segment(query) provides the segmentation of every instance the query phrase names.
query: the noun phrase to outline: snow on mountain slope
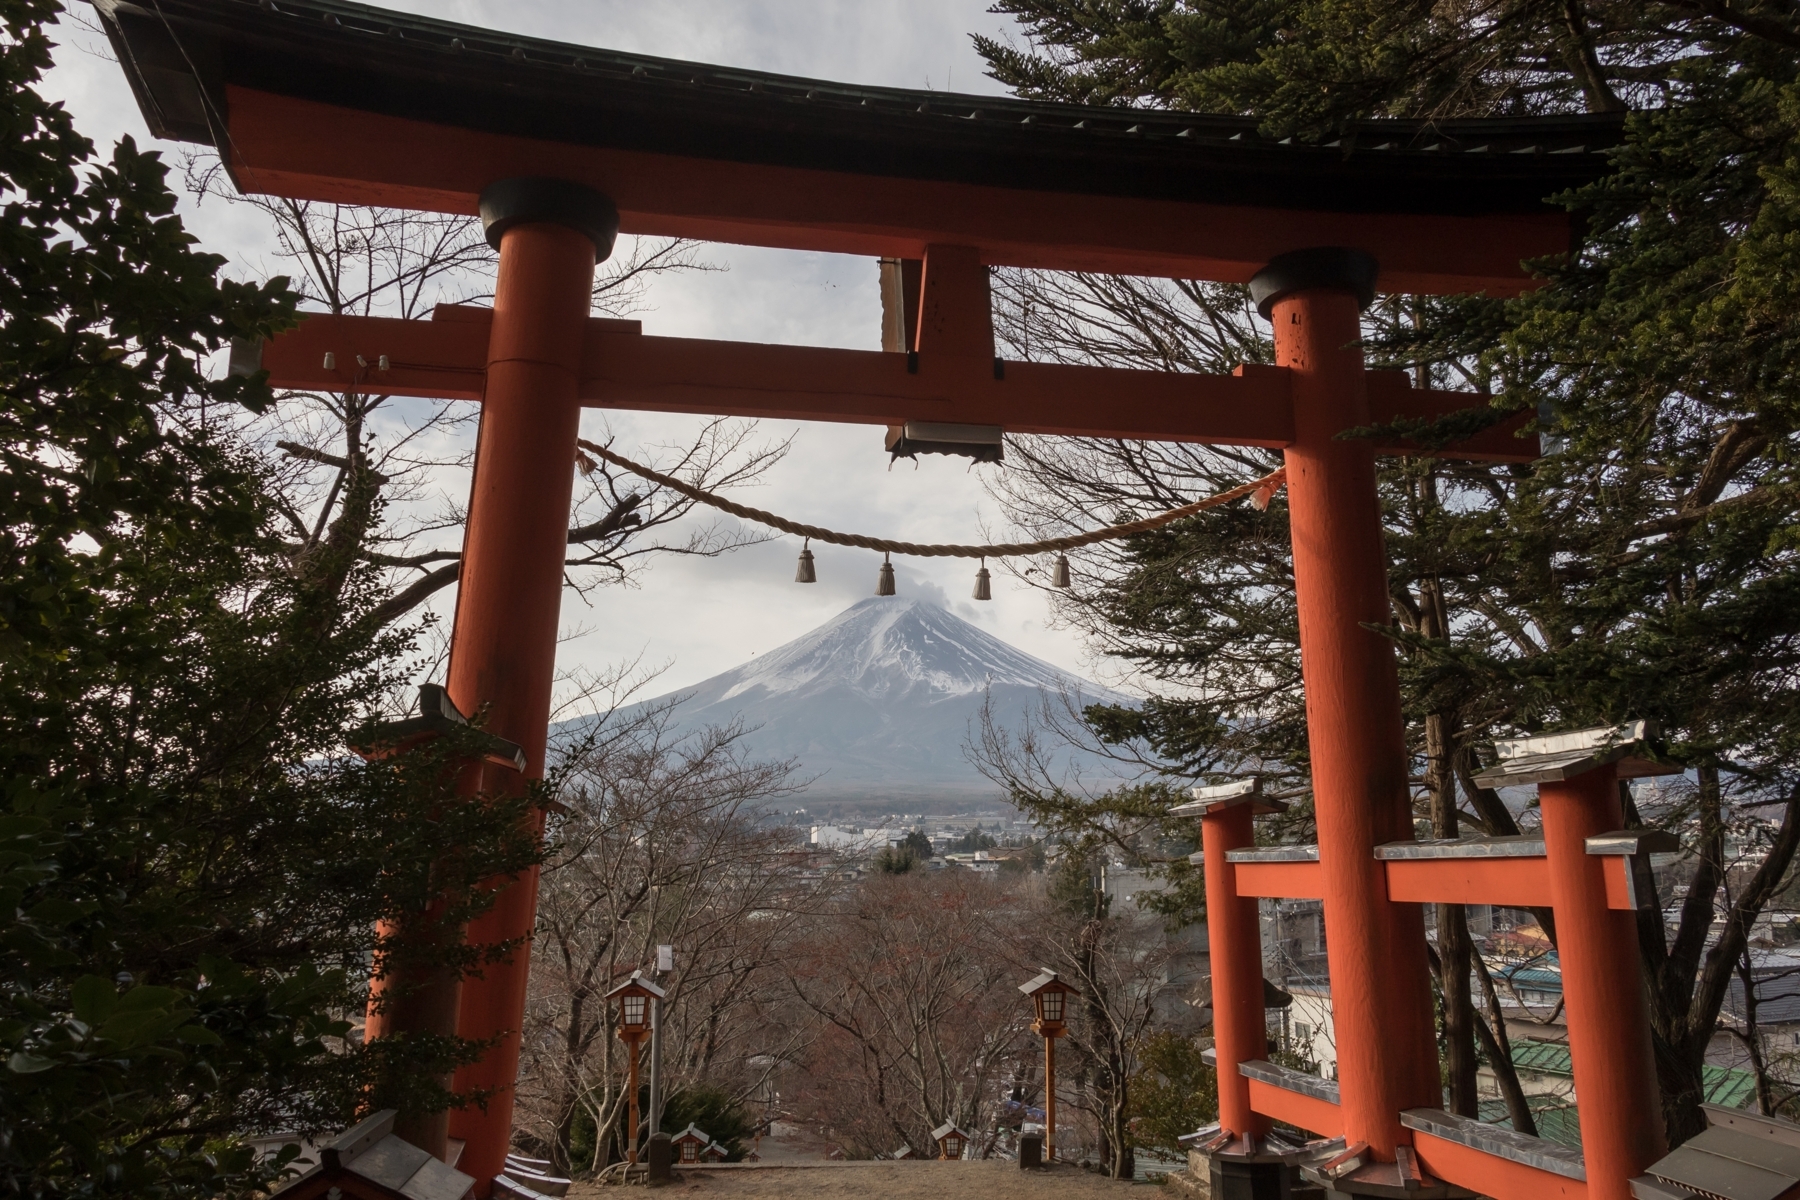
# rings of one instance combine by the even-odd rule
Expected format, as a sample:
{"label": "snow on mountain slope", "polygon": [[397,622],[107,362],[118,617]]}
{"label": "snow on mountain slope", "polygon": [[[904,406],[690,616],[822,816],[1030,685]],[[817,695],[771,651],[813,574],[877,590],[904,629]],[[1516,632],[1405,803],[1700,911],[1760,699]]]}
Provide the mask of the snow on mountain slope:
{"label": "snow on mountain slope", "polygon": [[963,751],[984,700],[990,696],[1000,723],[1017,728],[1047,693],[1079,692],[1084,702],[1130,702],[1124,696],[1082,680],[1025,653],[930,602],[908,597],[869,597],[805,635],[743,665],[661,699],[680,697],[677,721],[685,728],[740,720],[749,729],[747,744],[759,758],[797,758],[802,774],[821,776],[807,794],[819,798],[858,799],[992,795],[997,792],[968,761]]}
{"label": "snow on mountain slope", "polygon": [[927,601],[897,597],[871,597],[857,603],[808,634],[697,686],[692,692],[697,701],[710,703],[763,693],[809,694],[823,688],[846,687],[867,696],[896,699],[957,696],[979,692],[993,682],[1054,689],[1073,678]]}

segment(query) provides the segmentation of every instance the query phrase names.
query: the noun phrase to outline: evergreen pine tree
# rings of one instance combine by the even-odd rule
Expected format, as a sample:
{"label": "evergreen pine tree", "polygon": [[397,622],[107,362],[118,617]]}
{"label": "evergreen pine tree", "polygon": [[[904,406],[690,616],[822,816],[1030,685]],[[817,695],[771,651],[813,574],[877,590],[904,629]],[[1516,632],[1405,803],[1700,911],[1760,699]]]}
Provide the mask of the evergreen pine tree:
{"label": "evergreen pine tree", "polygon": [[[471,966],[449,934],[483,903],[476,881],[523,868],[539,856],[522,820],[536,797],[447,804],[445,783],[479,735],[473,731],[414,754],[367,763],[352,754],[407,671],[408,638],[369,616],[382,597],[370,567],[285,557],[262,472],[215,417],[271,402],[263,381],[212,372],[207,365],[231,338],[260,338],[292,320],[293,299],[284,282],[230,283],[181,225],[160,159],[123,140],[105,160],[33,86],[52,60],[45,28],[60,10],[54,0],[0,0],[0,80],[7,111],[0,156],[0,795],[0,1191],[30,1196],[219,1196],[252,1194],[278,1166],[251,1154],[250,1135],[341,1128],[364,1102],[440,1110],[455,1100],[430,1080],[479,1049],[456,1039],[395,1039],[364,1048],[355,1037],[375,952],[396,963],[421,954]],[[415,916],[446,896],[435,929]],[[382,919],[408,932],[379,943]]]}

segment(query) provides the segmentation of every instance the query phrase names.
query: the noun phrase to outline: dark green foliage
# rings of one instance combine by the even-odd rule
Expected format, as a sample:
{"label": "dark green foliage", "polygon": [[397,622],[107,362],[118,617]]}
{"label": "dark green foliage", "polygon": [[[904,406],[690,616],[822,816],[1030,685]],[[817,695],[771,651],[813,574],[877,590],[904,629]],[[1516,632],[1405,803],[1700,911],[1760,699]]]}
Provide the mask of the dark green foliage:
{"label": "dark green foliage", "polygon": [[997,839],[977,828],[970,831],[949,845],[945,853],[973,853],[977,851],[991,849],[998,845]]}
{"label": "dark green foliage", "polygon": [[1000,0],[992,10],[1016,16],[1032,38],[1032,49],[1023,52],[985,38],[975,39],[994,76],[1023,95],[1084,103],[1159,104],[1202,111],[1250,113],[1263,118],[1270,132],[1315,134],[1347,118],[1377,115],[1461,115],[1617,108],[1620,93],[1654,96],[1672,85],[1671,51],[1694,39],[1701,4],[1564,3],[1560,0],[1504,0],[1479,6],[1446,6],[1422,0],[1243,0]]}
{"label": "dark green foliage", "polygon": [[[749,1139],[754,1136],[755,1128],[743,1105],[723,1089],[704,1084],[697,1084],[680,1088],[665,1098],[660,1126],[661,1131],[675,1136],[692,1123],[729,1151],[725,1161],[736,1162],[742,1161]],[[582,1164],[593,1161],[595,1153],[595,1127],[593,1117],[584,1106],[575,1116],[569,1156],[571,1163]],[[640,1086],[640,1111],[648,1113],[648,1085]],[[640,1161],[644,1152],[640,1147]]]}
{"label": "dark green foliage", "polygon": [[1165,1030],[1149,1035],[1138,1048],[1139,1069],[1131,1084],[1132,1134],[1136,1144],[1175,1158],[1186,1156],[1177,1139],[1218,1119],[1217,1072],[1203,1061],[1200,1041]]}
{"label": "dark green foliage", "polygon": [[754,1130],[752,1120],[741,1104],[723,1089],[703,1084],[697,1084],[676,1090],[665,1100],[661,1125],[664,1132],[675,1134],[692,1123],[728,1151],[727,1162],[741,1161]]}
{"label": "dark green foliage", "polygon": [[886,874],[905,874],[911,871],[923,861],[912,847],[906,846],[889,846],[878,852],[872,861],[876,871]]}
{"label": "dark green foliage", "polygon": [[1084,920],[1103,919],[1108,915],[1110,900],[1100,885],[1099,863],[1090,854],[1065,847],[1049,876],[1047,887],[1048,895],[1054,906],[1071,916]]}
{"label": "dark green foliage", "polygon": [[904,874],[919,866],[933,856],[933,849],[929,838],[922,832],[916,829],[909,832],[897,845],[886,847],[876,855],[873,861],[877,871],[889,874]]}
{"label": "dark green foliage", "polygon": [[[441,1108],[449,1098],[416,1081],[471,1054],[468,1044],[355,1044],[377,919],[402,916],[538,856],[520,823],[532,798],[461,805],[442,802],[455,757],[469,748],[451,739],[423,755],[368,765],[347,753],[401,677],[409,640],[366,619],[381,596],[375,578],[329,540],[301,561],[284,555],[258,465],[217,429],[271,400],[262,381],[210,376],[205,360],[233,337],[262,337],[293,319],[285,281],[243,285],[218,278],[224,259],[195,251],[157,158],[123,141],[105,162],[31,86],[51,60],[42,25],[59,11],[51,0],[0,0],[0,78],[8,109],[0,144],[0,537],[0,1111],[0,1192],[40,1196],[216,1196],[245,1194],[267,1178],[240,1140],[251,1133],[342,1126],[363,1100]],[[384,949],[399,956],[436,952],[413,935]],[[472,900],[445,911],[453,922],[478,908]]]}

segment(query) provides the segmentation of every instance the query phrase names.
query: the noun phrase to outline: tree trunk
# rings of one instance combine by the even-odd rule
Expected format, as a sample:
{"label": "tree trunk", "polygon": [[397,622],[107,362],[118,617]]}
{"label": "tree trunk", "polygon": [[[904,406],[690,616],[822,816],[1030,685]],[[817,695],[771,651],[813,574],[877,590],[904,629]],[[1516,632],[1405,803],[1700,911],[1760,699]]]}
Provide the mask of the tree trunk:
{"label": "tree trunk", "polygon": [[1682,1048],[1672,1047],[1660,1036],[1653,1039],[1656,1054],[1659,1089],[1662,1095],[1666,1137],[1671,1147],[1684,1142],[1706,1128],[1705,1116],[1700,1106],[1704,1098],[1704,1081],[1701,1070],[1706,1039],[1700,1039],[1702,1046],[1701,1054],[1696,1056]]}
{"label": "tree trunk", "polygon": [[[1449,1109],[1453,1114],[1473,1118],[1478,1116],[1478,1104],[1475,1014],[1470,989],[1472,946],[1464,905],[1438,904],[1436,910],[1448,1098]],[[1432,831],[1435,838],[1454,839],[1459,836],[1455,758],[1459,722],[1454,711],[1441,709],[1428,714],[1424,722]],[[1439,579],[1430,576],[1420,586],[1422,630],[1429,638],[1447,641],[1449,635],[1446,604]]]}
{"label": "tree trunk", "polygon": [[1640,934],[1640,952],[1653,959],[1645,964],[1658,1075],[1668,1144],[1675,1147],[1703,1130],[1707,1125],[1700,1105],[1705,1095],[1701,1068],[1713,1028],[1713,1021],[1696,1022],[1695,989],[1706,941],[1713,924],[1715,899],[1724,877],[1724,829],[1719,773],[1715,766],[1698,767],[1696,865],[1672,944],[1660,961],[1654,958],[1656,949]]}
{"label": "tree trunk", "polygon": [[1536,1137],[1538,1132],[1513,1061],[1503,1013],[1486,962],[1477,955],[1473,960],[1492,1022],[1477,1019],[1477,1031],[1493,1069],[1515,1131]]}
{"label": "tree trunk", "polygon": [[551,1147],[551,1160],[556,1169],[566,1173],[571,1169],[572,1140],[580,1107],[579,1092],[579,1072],[585,1048],[582,1033],[585,991],[578,989],[572,997],[567,1027],[565,1031],[562,1093],[557,1106],[558,1118]]}
{"label": "tree trunk", "polygon": [[579,1109],[572,1084],[565,1084],[558,1102],[558,1118],[550,1148],[552,1165],[559,1173],[568,1174],[572,1169],[572,1142]]}
{"label": "tree trunk", "polygon": [[1757,1009],[1758,999],[1755,990],[1754,965],[1749,948],[1745,947],[1738,965],[1738,972],[1745,994],[1743,1039],[1750,1057],[1755,1080],[1760,1111],[1766,1115],[1773,1115],[1775,1108],[1772,1091],[1761,1044]]}
{"label": "tree trunk", "polygon": [[1441,903],[1438,907],[1438,932],[1443,998],[1443,1020],[1446,1052],[1448,1104],[1453,1114],[1473,1118],[1479,1115],[1477,1080],[1479,1065],[1475,1051],[1476,1017],[1469,986],[1473,948],[1464,906]]}

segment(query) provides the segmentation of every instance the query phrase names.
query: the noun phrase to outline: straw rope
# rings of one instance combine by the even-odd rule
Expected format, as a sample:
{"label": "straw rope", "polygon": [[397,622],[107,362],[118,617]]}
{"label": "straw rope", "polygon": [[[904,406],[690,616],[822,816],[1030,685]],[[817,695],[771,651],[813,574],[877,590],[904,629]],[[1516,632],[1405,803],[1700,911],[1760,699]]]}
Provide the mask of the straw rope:
{"label": "straw rope", "polygon": [[579,447],[624,470],[724,512],[789,533],[825,543],[921,557],[1007,557],[1068,550],[1150,531],[1181,519],[1260,492],[1262,507],[1285,482],[1285,468],[1240,486],[1152,516],[1084,533],[1030,542],[981,545],[920,544],[846,533],[792,521],[770,512],[742,505],[633,461],[587,439],[578,441]]}

